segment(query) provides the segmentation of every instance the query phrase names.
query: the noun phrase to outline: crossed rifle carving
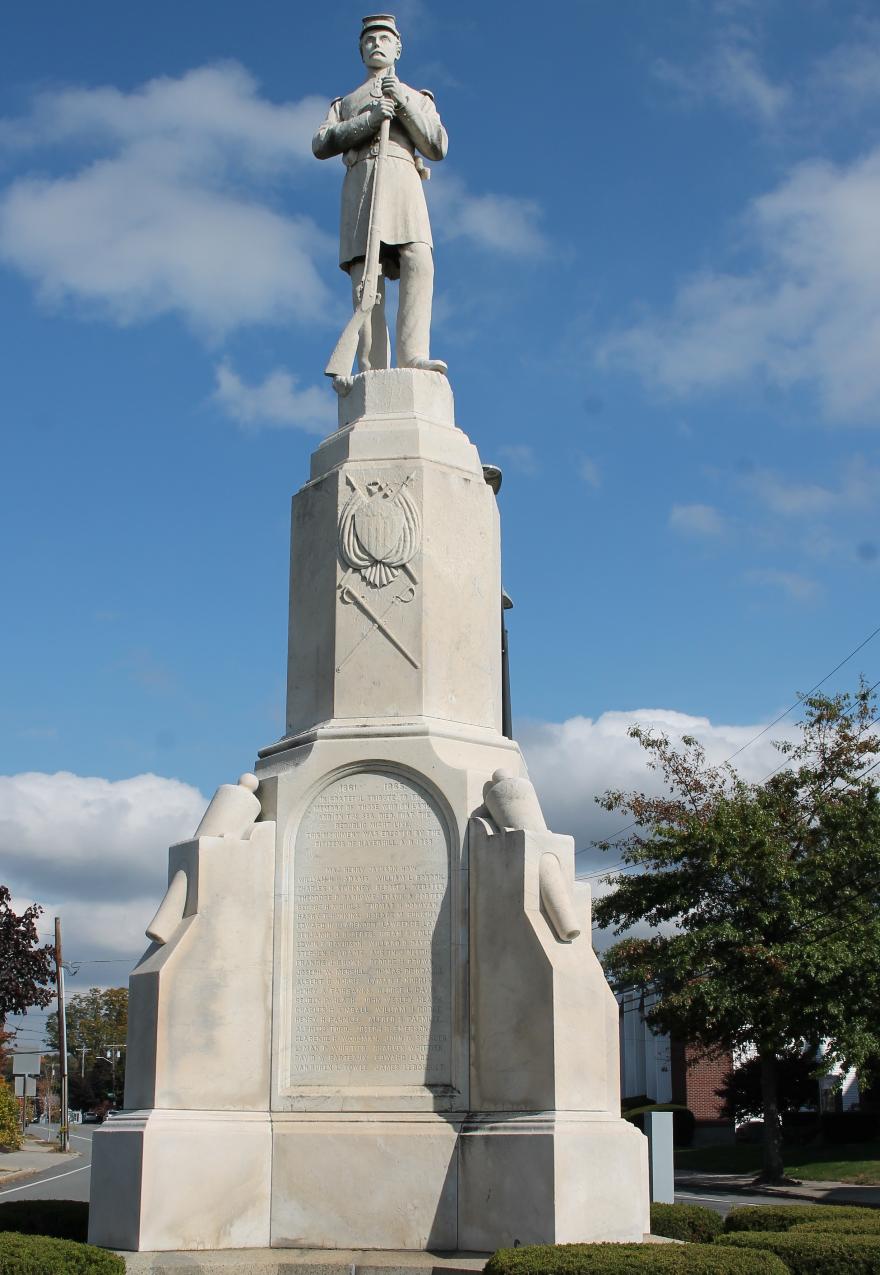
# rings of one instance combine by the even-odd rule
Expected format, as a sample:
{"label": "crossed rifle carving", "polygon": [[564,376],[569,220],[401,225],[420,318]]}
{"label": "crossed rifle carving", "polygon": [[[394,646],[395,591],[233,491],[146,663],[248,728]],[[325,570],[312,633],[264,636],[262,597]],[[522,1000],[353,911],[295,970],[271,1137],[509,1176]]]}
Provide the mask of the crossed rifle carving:
{"label": "crossed rifle carving", "polygon": [[[378,615],[367,601],[356,593],[349,582],[357,569],[351,565],[347,568],[337,585],[340,601],[346,605],[353,604],[371,621],[371,625],[354,644],[346,655],[336,666],[337,673],[343,668],[370,634],[377,628],[416,670],[420,669],[420,663],[388,625],[387,618],[395,606],[408,604],[414,599],[418,578],[415,572],[407,562],[400,566],[409,581],[400,592],[396,593],[382,613]],[[353,490],[365,504],[368,498],[348,472],[345,478]],[[412,477],[412,473],[400,482],[390,499],[395,502]],[[382,488],[386,493],[390,490],[387,485]]]}

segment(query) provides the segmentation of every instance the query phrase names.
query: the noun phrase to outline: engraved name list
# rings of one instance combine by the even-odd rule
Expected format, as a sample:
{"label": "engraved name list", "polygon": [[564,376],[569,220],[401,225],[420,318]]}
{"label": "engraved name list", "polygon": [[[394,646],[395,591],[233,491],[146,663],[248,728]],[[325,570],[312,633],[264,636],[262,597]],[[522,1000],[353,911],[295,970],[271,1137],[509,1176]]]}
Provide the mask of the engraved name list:
{"label": "engraved name list", "polygon": [[380,772],[365,772],[334,781],[317,796],[304,817],[296,839],[294,883],[294,1000],[291,1081],[302,1084],[411,1086],[451,1084],[451,985],[449,855],[444,823],[434,801],[411,780]]}

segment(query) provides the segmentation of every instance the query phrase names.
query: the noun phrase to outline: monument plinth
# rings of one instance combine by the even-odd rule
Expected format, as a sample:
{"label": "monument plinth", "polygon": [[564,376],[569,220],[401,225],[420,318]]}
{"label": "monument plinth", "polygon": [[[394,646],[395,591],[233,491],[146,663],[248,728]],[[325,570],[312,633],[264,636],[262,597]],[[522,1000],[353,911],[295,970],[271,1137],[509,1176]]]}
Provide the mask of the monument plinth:
{"label": "monument plinth", "polygon": [[450,386],[437,372],[390,370],[360,374],[340,404],[340,429],[316,448],[310,479],[293,501],[288,734],[258,759],[256,802],[247,785],[220,788],[195,840],[171,849],[168,895],[149,931],[154,942],[132,976],[126,1113],[112,1118],[95,1138],[90,1238],[125,1250],[261,1247],[491,1250],[503,1244],[639,1238],[648,1228],[645,1140],[619,1116],[617,1008],[590,944],[589,889],[574,880],[574,842],[547,830],[517,745],[500,734],[500,542],[497,503],[472,444],[454,424]]}
{"label": "monument plinth", "polygon": [[[646,1139],[619,1116],[618,1009],[590,944],[590,890],[574,880],[574,842],[549,831],[517,745],[502,733],[501,583],[497,469],[483,470],[476,448],[456,423],[446,365],[428,354],[433,268],[421,158],[443,159],[448,142],[431,96],[399,82],[394,67],[402,49],[393,16],[365,17],[360,49],[369,74],[358,90],[334,102],[313,143],[319,158],[342,155],[346,166],[339,260],[352,279],[355,310],[327,366],[338,395],[339,427],[312,455],[310,478],[293,500],[286,733],[260,754],[255,774],[219,788],[192,840],[170,849],[168,892],[147,932],[151,944],[132,976],[125,1108],[94,1135],[90,1224],[92,1242],[126,1250],[287,1249],[485,1251],[516,1243],[640,1239],[649,1227]],[[383,306],[386,280],[400,276],[396,369],[391,367]]]}

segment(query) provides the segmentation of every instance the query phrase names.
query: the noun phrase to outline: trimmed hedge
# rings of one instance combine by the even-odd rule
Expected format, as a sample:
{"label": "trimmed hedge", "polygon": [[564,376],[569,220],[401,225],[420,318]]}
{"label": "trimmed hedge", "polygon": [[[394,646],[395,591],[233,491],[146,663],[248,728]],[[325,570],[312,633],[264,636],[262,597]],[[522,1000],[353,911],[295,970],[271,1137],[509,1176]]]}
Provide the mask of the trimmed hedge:
{"label": "trimmed hedge", "polygon": [[0,1236],[0,1275],[125,1275],[125,1262],[118,1255],[90,1245],[41,1236],[2,1232]]}
{"label": "trimmed hedge", "polygon": [[788,1275],[786,1264],[768,1252],[745,1252],[708,1245],[593,1244],[539,1245],[497,1250],[484,1269],[484,1275],[624,1275],[630,1273],[655,1272],[659,1275]]}
{"label": "trimmed hedge", "polygon": [[807,1233],[817,1233],[872,1234],[880,1235],[880,1211],[875,1211],[875,1216],[866,1218],[838,1219],[833,1216],[835,1209],[830,1209],[832,1216],[824,1220],[802,1223],[793,1228],[791,1232],[796,1234]]}
{"label": "trimmed hedge", "polygon": [[845,1235],[836,1233],[808,1234],[791,1230],[787,1232],[766,1233],[744,1232],[722,1235],[715,1241],[716,1245],[760,1253],[764,1261],[768,1252],[777,1255],[793,1275],[880,1275],[880,1236],[866,1235]]}
{"label": "trimmed hedge", "polygon": [[688,1242],[703,1243],[711,1242],[723,1229],[723,1221],[720,1215],[712,1210],[701,1205],[678,1203],[652,1203],[650,1211],[651,1234]]}
{"label": "trimmed hedge", "polygon": [[880,1112],[847,1111],[822,1113],[820,1120],[820,1129],[823,1142],[830,1145],[840,1145],[873,1141],[880,1135]]}
{"label": "trimmed hedge", "polygon": [[823,1221],[830,1216],[842,1220],[878,1216],[874,1209],[856,1206],[794,1204],[792,1205],[738,1206],[732,1209],[727,1216],[724,1229],[727,1233],[748,1231],[769,1232],[785,1232],[800,1224],[816,1221]]}
{"label": "trimmed hedge", "polygon": [[0,1203],[0,1232],[10,1232],[86,1242],[88,1235],[89,1203],[81,1201],[43,1199],[39,1200],[23,1200]]}

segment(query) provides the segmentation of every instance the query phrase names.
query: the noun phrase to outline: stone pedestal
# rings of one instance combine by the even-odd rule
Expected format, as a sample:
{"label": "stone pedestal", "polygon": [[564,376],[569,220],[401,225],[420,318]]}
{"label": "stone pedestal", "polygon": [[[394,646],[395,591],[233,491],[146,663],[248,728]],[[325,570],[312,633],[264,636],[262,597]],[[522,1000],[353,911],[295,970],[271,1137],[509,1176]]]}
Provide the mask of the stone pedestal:
{"label": "stone pedestal", "polygon": [[[283,1247],[304,1249],[489,1250],[511,1242],[639,1238],[648,1229],[645,1139],[619,1118],[617,1009],[590,945],[589,893],[576,896],[572,840],[547,832],[535,800],[539,827],[510,829],[484,792],[495,771],[526,776],[519,748],[501,735],[500,542],[497,505],[474,446],[455,425],[449,383],[436,372],[392,371],[363,374],[340,402],[340,428],[314,452],[310,479],[293,502],[287,733],[258,759],[259,823],[173,848],[168,898],[152,930],[163,940],[148,951],[133,977],[127,1113],[96,1134],[91,1239],[128,1249]],[[208,828],[222,831],[226,799],[214,801]]]}

